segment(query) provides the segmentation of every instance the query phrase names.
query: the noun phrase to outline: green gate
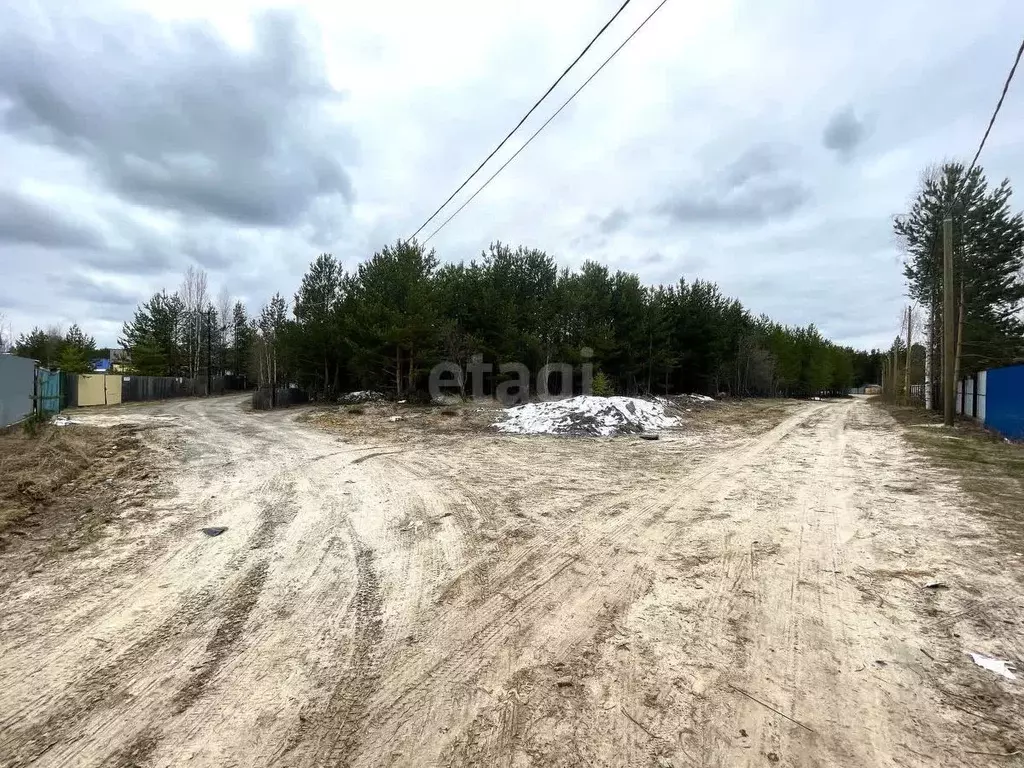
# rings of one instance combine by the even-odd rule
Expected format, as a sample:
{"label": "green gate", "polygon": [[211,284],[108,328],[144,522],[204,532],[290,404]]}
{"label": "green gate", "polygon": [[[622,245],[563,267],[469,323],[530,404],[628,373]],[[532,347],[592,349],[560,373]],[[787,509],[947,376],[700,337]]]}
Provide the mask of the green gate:
{"label": "green gate", "polygon": [[38,367],[36,381],[36,409],[40,414],[53,413],[58,413],[62,408],[61,395],[61,372]]}

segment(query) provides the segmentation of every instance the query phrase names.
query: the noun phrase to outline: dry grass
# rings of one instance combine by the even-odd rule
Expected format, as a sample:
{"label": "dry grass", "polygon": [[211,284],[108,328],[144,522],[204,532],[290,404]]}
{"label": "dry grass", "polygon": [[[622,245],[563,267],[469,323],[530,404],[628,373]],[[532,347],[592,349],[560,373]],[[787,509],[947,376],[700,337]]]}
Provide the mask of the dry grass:
{"label": "dry grass", "polygon": [[146,467],[147,456],[135,428],[124,426],[107,429],[82,425],[63,427],[42,425],[34,436],[17,429],[0,435],[0,549],[6,566],[38,560],[39,556],[77,549],[98,539],[124,499],[150,489],[155,482],[155,474]]}
{"label": "dry grass", "polygon": [[906,428],[903,433],[911,443],[934,461],[946,468],[958,480],[960,487],[974,499],[978,513],[998,519],[1001,530],[1020,544],[1024,544],[1024,445],[1010,442],[970,420],[958,420],[952,429],[942,428],[942,415],[916,407],[890,405],[878,399],[875,404],[884,409]]}
{"label": "dry grass", "polygon": [[684,406],[682,412],[672,411],[676,415],[682,417],[687,428],[708,429],[724,428],[757,434],[770,429],[780,423],[796,409],[800,407],[801,401],[789,399],[738,399],[719,401],[694,407]]}
{"label": "dry grass", "polygon": [[425,440],[438,435],[450,435],[489,431],[491,424],[498,420],[500,407],[496,402],[488,401],[440,405],[401,404],[381,401],[364,403],[357,406],[336,406],[315,408],[301,418],[314,425],[334,431],[353,439]]}

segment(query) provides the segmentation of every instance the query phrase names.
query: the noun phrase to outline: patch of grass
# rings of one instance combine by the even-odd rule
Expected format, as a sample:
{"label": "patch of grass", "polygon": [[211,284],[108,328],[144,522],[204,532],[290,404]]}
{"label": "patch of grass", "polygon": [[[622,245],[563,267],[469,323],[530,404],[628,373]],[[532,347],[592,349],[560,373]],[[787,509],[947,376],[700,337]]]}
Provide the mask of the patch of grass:
{"label": "patch of grass", "polygon": [[[968,419],[958,420],[952,429],[943,427],[941,414],[918,407],[887,404],[880,400],[873,401],[905,428],[904,435],[909,442],[951,473],[958,481],[961,488],[975,500],[977,512],[1000,519],[1000,529],[1024,544],[1024,444],[1010,442]],[[1006,520],[1015,523],[1007,527]]]}
{"label": "patch of grass", "polygon": [[781,422],[800,406],[801,402],[793,399],[753,399],[721,401],[696,408],[685,406],[684,414],[686,426],[737,427],[755,434],[772,428]]}

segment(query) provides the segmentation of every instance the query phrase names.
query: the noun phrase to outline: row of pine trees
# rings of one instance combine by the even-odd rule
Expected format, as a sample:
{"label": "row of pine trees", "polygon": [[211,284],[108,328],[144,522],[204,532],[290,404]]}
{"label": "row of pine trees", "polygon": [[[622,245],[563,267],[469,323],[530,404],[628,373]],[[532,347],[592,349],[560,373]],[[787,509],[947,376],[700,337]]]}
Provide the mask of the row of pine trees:
{"label": "row of pine trees", "polygon": [[[349,273],[332,255],[322,254],[311,264],[290,304],[278,293],[251,319],[242,303],[235,303],[230,316],[210,304],[189,307],[179,294],[158,293],[138,308],[133,319],[125,325],[122,341],[138,374],[195,375],[193,348],[206,344],[214,371],[247,375],[255,384],[294,383],[320,398],[355,389],[376,389],[404,397],[425,390],[430,368],[444,360],[466,369],[475,357],[499,370],[502,363],[520,363],[534,374],[547,363],[591,364],[612,391],[625,394],[690,392],[741,395],[800,395],[843,390],[854,384],[854,351],[831,344],[812,326],[794,329],[751,314],[736,300],[723,296],[715,284],[700,280],[664,286],[646,286],[634,275],[587,261],[578,271],[558,267],[553,258],[541,251],[496,243],[471,263],[440,264],[436,254],[413,242],[400,241],[384,248]],[[484,391],[493,392],[501,377],[493,373],[482,383]],[[200,369],[207,359],[199,354]]]}
{"label": "row of pine trees", "polygon": [[36,327],[26,334],[21,334],[15,341],[11,350],[16,355],[39,361],[45,367],[59,369],[69,373],[86,373],[93,370],[94,360],[105,353],[97,349],[95,339],[84,332],[77,324],[72,324],[65,333],[59,326],[51,326],[46,328]]}

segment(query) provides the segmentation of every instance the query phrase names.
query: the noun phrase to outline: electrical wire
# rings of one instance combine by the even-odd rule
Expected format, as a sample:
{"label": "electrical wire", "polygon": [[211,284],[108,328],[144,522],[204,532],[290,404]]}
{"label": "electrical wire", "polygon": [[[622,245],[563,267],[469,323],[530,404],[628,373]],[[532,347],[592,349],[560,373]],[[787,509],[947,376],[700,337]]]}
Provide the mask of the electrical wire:
{"label": "electrical wire", "polygon": [[[952,199],[943,212],[941,218],[945,218],[952,215],[954,207],[963,193],[985,145],[1000,111],[1020,61],[1024,53],[1024,38],[1022,38],[1021,43],[1003,86],[1000,96],[981,140],[961,184],[958,184]],[[936,227],[933,232],[929,253],[935,253],[939,238],[940,228]]]}
{"label": "electrical wire", "polygon": [[1003,87],[1001,94],[982,139],[972,161],[967,173],[967,177],[975,166],[999,113],[1018,65],[1024,53],[1024,39],[1022,39],[1021,44],[1018,50],[1013,64],[1009,72]]}
{"label": "electrical wire", "polygon": [[409,239],[415,238],[451,201],[481,170],[505,144],[555,88],[576,65],[627,6],[632,0],[625,0],[615,13],[595,35],[581,52],[556,80],[534,104],[515,126],[484,160],[462,183],[436,211],[422,223]]}
{"label": "electrical wire", "polygon": [[428,242],[484,190],[557,116],[603,69],[632,39],[669,0],[662,0],[648,16],[641,23],[605,60],[587,79],[527,140],[512,156],[501,165],[493,175],[489,178],[438,227],[424,240],[424,245]]}
{"label": "electrical wire", "polygon": [[970,165],[964,177],[963,183],[958,190],[948,208],[945,215],[949,215],[965,188],[975,167],[996,120],[1001,108],[1024,51],[1024,37],[1022,39],[1012,66],[1005,81],[998,101]]}

